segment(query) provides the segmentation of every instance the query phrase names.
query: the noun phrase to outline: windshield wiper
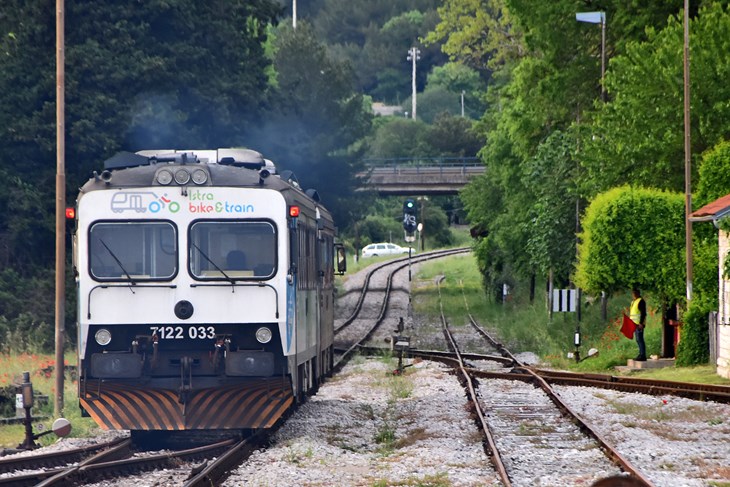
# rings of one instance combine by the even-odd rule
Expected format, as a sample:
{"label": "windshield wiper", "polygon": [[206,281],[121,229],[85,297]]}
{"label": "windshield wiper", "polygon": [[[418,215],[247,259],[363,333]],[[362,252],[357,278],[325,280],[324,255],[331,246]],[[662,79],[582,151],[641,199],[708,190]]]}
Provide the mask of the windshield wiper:
{"label": "windshield wiper", "polygon": [[235,291],[235,280],[230,276],[220,267],[198,246],[194,243],[190,243],[208,262],[214,266],[217,271],[218,271],[231,283]]}
{"label": "windshield wiper", "polygon": [[99,238],[100,242],[109,253],[115,261],[129,281],[131,285],[136,285],[137,283],[127,271],[120,260],[115,254],[103,240],[103,239]]}

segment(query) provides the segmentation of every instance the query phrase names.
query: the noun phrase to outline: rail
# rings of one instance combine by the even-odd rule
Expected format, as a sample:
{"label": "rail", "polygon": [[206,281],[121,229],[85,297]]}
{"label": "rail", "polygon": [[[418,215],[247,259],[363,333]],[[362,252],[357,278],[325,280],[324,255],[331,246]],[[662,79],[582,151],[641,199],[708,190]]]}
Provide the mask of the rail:
{"label": "rail", "polygon": [[472,168],[482,168],[483,164],[478,157],[430,157],[414,158],[409,157],[405,158],[377,158],[365,159],[362,161],[367,169],[392,169],[394,173],[401,169],[416,169],[416,171],[425,168],[455,169]]}

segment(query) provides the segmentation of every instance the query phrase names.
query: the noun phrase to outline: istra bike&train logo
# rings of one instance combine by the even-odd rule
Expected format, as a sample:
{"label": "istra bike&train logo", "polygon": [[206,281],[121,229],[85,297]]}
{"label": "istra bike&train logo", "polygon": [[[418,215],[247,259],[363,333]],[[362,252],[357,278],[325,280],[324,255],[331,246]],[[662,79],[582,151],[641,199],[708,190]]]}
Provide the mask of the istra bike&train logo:
{"label": "istra bike&train logo", "polygon": [[[121,192],[114,195],[110,204],[112,211],[116,213],[130,212],[155,214],[164,210],[170,213],[177,213],[183,208],[179,202],[171,200],[166,193],[160,196],[153,191],[140,191],[138,192]],[[186,208],[190,213],[203,214],[236,214],[251,213],[255,211],[254,205],[249,204],[218,200],[212,193],[191,191],[188,196],[190,200]]]}
{"label": "istra bike&train logo", "polygon": [[168,198],[166,193],[160,196],[153,192],[123,192],[114,195],[110,204],[112,212],[119,213],[129,211],[133,211],[137,213],[157,213],[164,209],[172,213],[177,213],[180,209],[180,204]]}

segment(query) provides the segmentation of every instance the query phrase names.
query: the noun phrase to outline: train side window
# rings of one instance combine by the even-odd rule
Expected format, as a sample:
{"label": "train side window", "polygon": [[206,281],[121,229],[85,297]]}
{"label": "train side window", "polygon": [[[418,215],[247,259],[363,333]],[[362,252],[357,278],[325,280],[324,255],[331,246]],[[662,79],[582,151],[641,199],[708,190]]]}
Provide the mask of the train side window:
{"label": "train side window", "polygon": [[345,274],[347,265],[345,249],[343,244],[339,243],[334,244],[334,248],[336,256],[337,262],[337,274],[341,275]]}
{"label": "train side window", "polygon": [[171,280],[177,273],[178,252],[176,227],[170,222],[150,221],[127,221],[123,222],[96,222],[89,229],[89,273],[95,280],[108,281]]}

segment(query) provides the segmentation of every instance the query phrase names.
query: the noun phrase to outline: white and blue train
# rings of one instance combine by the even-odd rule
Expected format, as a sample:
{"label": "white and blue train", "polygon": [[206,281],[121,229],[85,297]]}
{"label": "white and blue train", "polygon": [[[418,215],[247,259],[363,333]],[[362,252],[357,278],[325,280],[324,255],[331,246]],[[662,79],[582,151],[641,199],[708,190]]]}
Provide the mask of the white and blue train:
{"label": "white and blue train", "polygon": [[106,161],[102,174],[96,174],[81,188],[76,205],[76,230],[74,234],[74,264],[77,275],[78,309],[79,395],[81,408],[103,428],[145,431],[258,429],[270,427],[330,372],[333,364],[334,274],[345,270],[343,246],[335,243],[336,230],[329,212],[320,203],[316,191],[302,191],[294,179],[281,174],[257,152],[245,149],[123,152]]}

